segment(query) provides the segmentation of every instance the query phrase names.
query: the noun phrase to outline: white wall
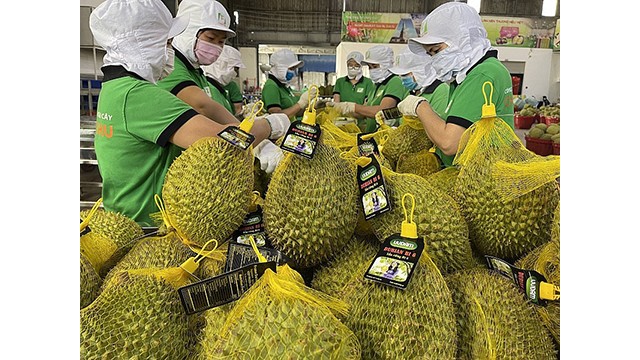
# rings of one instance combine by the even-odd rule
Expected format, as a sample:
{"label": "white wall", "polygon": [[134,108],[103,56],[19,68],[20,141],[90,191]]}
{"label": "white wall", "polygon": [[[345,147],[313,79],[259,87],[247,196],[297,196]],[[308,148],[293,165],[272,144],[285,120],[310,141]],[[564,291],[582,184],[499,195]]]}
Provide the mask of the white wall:
{"label": "white wall", "polygon": [[[551,49],[518,48],[504,47],[495,47],[498,51],[498,60],[516,63],[524,63],[524,74],[522,88],[522,94],[529,97],[533,96],[541,100],[542,96],[546,95],[552,103],[559,101],[560,53]],[[338,78],[346,75],[346,57],[350,51],[359,51],[364,55],[369,48],[381,44],[341,42],[336,48],[336,71]],[[395,57],[407,49],[407,44],[383,44],[393,48]],[[368,67],[363,67],[365,76],[368,76]]]}
{"label": "white wall", "polygon": [[239,82],[240,88],[244,91],[242,84],[243,80],[247,80],[249,86],[259,86],[258,69],[258,51],[257,47],[241,47],[238,49],[240,52],[242,61],[246,68],[241,68],[239,72],[239,78],[234,79]]}

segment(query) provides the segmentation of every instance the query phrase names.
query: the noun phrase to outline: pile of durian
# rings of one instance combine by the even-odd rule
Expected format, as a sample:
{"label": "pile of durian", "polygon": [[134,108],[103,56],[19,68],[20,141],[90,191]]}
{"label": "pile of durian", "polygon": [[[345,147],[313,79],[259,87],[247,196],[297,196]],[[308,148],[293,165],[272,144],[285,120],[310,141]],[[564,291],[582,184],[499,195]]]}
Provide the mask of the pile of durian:
{"label": "pile of durian", "polygon": [[[156,214],[158,233],[145,237],[141,227],[124,215],[103,210],[81,212],[81,219],[92,230],[81,236],[80,267],[80,359],[510,359],[557,359],[559,355],[559,301],[552,301],[544,307],[530,303],[513,282],[486,267],[485,255],[497,256],[516,266],[541,272],[552,283],[559,286],[559,185],[552,181],[508,201],[498,196],[491,168],[497,161],[529,161],[536,156],[522,145],[514,133],[503,152],[475,153],[462,164],[442,170],[429,138],[414,125],[387,129],[380,141],[380,161],[392,210],[365,221],[356,178],[355,133],[340,132],[323,124],[324,109],[317,112],[323,132],[312,160],[287,152],[271,176],[257,168],[250,149],[243,151],[218,138],[203,138],[184,151],[169,168],[161,194],[157,194],[163,209]],[[279,265],[276,272],[268,270],[239,300],[187,316],[176,289],[224,273],[228,240],[255,206],[255,193],[261,196],[265,230],[272,246],[284,254],[289,262]],[[400,231],[406,215],[401,203],[405,193],[416,199],[412,220],[426,247],[405,291],[363,278],[385,238]],[[192,275],[180,266],[208,246],[213,244]]]}

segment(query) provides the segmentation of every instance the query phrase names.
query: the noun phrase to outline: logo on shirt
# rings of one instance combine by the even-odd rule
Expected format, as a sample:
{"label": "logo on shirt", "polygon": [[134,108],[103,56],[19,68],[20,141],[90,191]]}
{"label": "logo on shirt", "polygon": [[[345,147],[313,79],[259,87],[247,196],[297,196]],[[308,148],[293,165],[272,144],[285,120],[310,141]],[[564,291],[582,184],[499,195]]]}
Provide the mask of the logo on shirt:
{"label": "logo on shirt", "polygon": [[382,90],[380,90],[376,93],[376,97],[378,97],[382,95],[384,91],[385,90],[380,89]]}
{"label": "logo on shirt", "polygon": [[205,94],[206,92],[208,96],[211,97],[212,97],[212,95],[209,87],[207,86],[205,87],[204,88]]}
{"label": "logo on shirt", "polygon": [[109,124],[108,128],[107,125],[100,122],[96,122],[96,135],[101,136],[103,136],[107,138],[111,138],[113,135],[113,126]]}
{"label": "logo on shirt", "polygon": [[358,93],[363,93],[364,92],[364,88],[359,88],[355,91]]}

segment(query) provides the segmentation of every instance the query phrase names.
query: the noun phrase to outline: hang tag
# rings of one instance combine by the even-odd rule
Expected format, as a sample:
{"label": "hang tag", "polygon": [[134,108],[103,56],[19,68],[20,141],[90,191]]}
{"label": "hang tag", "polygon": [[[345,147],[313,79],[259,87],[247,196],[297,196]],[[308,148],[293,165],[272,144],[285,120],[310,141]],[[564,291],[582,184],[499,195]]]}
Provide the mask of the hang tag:
{"label": "hang tag", "polygon": [[189,315],[200,312],[232,302],[240,298],[264,273],[268,268],[276,272],[276,262],[264,262],[253,264],[207,279],[188,285],[182,287],[178,289],[180,299],[187,315]]}
{"label": "hang tag", "polygon": [[363,207],[365,220],[368,220],[391,209],[390,198],[388,197],[381,168],[376,158],[372,153],[366,156],[372,160],[367,166],[357,166],[357,179],[362,207]]}
{"label": "hang tag", "polygon": [[232,234],[232,240],[242,244],[250,245],[249,236],[253,236],[257,246],[261,247],[266,245],[270,246],[265,229],[263,219],[263,212],[261,206],[257,205],[256,210],[246,215],[241,226]]}
{"label": "hang tag", "polygon": [[505,261],[496,257],[485,255],[488,268],[497,272],[507,278],[513,281],[524,294],[526,299],[537,305],[546,305],[546,300],[540,298],[540,282],[546,282],[545,277],[539,273],[533,270],[520,269]]}
{"label": "hang tag", "polygon": [[304,157],[308,159],[312,159],[314,155],[320,136],[321,130],[319,125],[312,125],[306,124],[301,121],[295,121],[291,123],[281,147],[282,149]]}
{"label": "hang tag", "polygon": [[[91,232],[91,229],[88,224],[87,224],[85,228],[80,232],[80,237],[81,237]],[[80,220],[80,224],[82,224],[83,220],[81,218]]]}
{"label": "hang tag", "polygon": [[364,276],[367,279],[404,290],[408,285],[424,248],[424,241],[420,238],[414,239],[403,237],[399,234],[394,234],[387,238],[382,245],[376,256]]}
{"label": "hang tag", "polygon": [[368,139],[362,139],[362,135],[363,136],[367,134],[358,133],[357,136],[357,140],[359,156],[369,156],[370,154],[374,154],[377,156],[381,156],[376,142],[374,138],[372,137]]}
{"label": "hang tag", "polygon": [[229,126],[219,133],[218,132],[218,136],[223,139],[235,146],[243,150],[248,149],[250,145],[254,142],[255,138],[252,134],[246,132],[235,126]]}
{"label": "hang tag", "polygon": [[384,109],[382,111],[383,115],[386,120],[397,119],[402,118],[403,115],[397,107],[392,108]]}
{"label": "hang tag", "polygon": [[[227,258],[224,270],[226,272],[233,271],[239,268],[241,268],[250,264],[258,263],[259,260],[254,250],[250,244],[244,244],[234,241],[230,241],[228,244]],[[258,246],[258,251],[265,257],[267,261],[277,263],[277,265],[283,265],[287,260],[284,254],[279,251],[268,246]]]}

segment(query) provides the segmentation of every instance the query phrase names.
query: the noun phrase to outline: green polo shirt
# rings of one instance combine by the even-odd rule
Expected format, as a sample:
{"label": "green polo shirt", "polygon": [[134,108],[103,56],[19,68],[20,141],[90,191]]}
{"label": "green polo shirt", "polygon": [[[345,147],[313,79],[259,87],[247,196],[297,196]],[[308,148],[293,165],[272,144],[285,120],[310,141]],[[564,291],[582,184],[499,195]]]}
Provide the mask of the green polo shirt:
{"label": "green polo shirt", "polygon": [[[384,97],[390,97],[396,100],[397,104],[401,101],[409,94],[409,90],[403,85],[400,76],[396,75],[393,75],[388,77],[380,83],[375,84],[375,86],[367,95],[365,106],[373,106],[380,105]],[[364,133],[370,133],[375,131],[377,127],[376,120],[373,118],[358,119],[358,125]]]}
{"label": "green polo shirt", "polygon": [[174,48],[175,52],[174,65],[174,69],[171,74],[158,82],[158,86],[176,95],[183,89],[189,86],[196,86],[203,90],[208,95],[211,97],[213,93],[210,84],[201,68],[194,68],[188,60],[179,50]]}
{"label": "green polo shirt", "polygon": [[243,103],[243,95],[238,84],[234,81],[231,81],[228,85],[224,86],[224,89],[228,91],[230,101],[234,104],[237,103]]}
{"label": "green polo shirt", "polygon": [[334,88],[333,94],[339,94],[341,102],[353,102],[361,105],[364,104],[366,96],[375,88],[375,86],[371,79],[363,76],[354,84],[352,84],[350,79],[346,76],[337,79]]}
{"label": "green polo shirt", "polygon": [[[273,107],[279,107],[284,110],[291,107],[297,103],[300,97],[295,95],[290,87],[281,82],[271,74],[269,74],[268,78],[263,87],[261,96],[264,106],[267,111]],[[302,117],[296,117],[300,119]]]}
{"label": "green polo shirt", "polygon": [[[504,65],[497,58],[497,50],[489,50],[468,72],[463,82],[455,87],[451,96],[443,117],[447,123],[452,123],[467,128],[480,119],[482,114],[482,107],[485,103],[485,98],[483,94],[483,84],[489,80],[494,86],[492,101],[495,105],[497,116],[514,128],[514,115],[512,85],[511,75]],[[454,156],[444,155],[438,148],[437,152],[445,166],[451,166]],[[488,85],[485,90],[488,98],[491,93]]]}
{"label": "green polo shirt", "polygon": [[231,101],[229,92],[221,85],[218,81],[211,77],[206,77],[209,82],[211,91],[211,95],[212,99],[225,107],[231,114],[235,114],[235,110]]}
{"label": "green polo shirt", "polygon": [[104,79],[97,107],[95,150],[103,185],[102,192],[103,203],[105,210],[119,212],[138,222],[142,226],[155,226],[148,215],[159,211],[154,200],[155,193],[161,196],[165,175],[174,159],[181,153],[182,149],[168,142],[176,130],[198,113],[195,110],[167,91],[126,70],[121,66],[103,66]]}

